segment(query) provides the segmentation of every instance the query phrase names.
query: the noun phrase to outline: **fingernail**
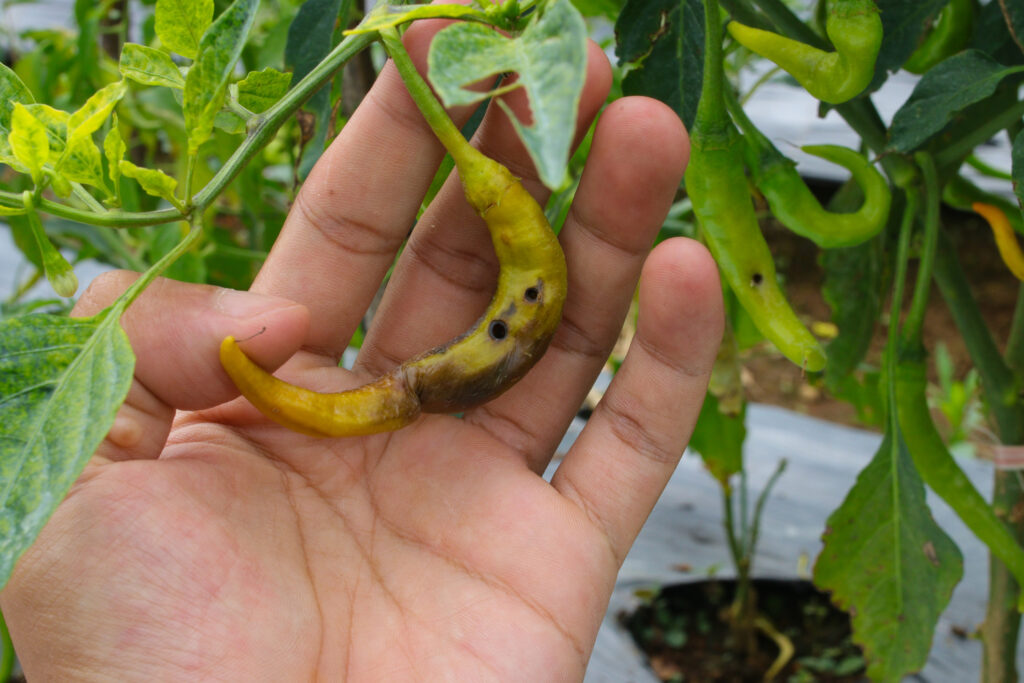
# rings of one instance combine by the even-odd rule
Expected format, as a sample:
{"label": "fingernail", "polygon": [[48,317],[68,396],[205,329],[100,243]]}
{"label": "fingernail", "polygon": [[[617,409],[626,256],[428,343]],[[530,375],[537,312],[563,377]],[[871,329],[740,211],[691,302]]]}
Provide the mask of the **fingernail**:
{"label": "fingernail", "polygon": [[294,301],[280,297],[257,294],[249,292],[221,288],[218,292],[214,302],[214,308],[227,316],[240,319],[246,319],[254,317],[272,310],[286,308],[298,305]]}

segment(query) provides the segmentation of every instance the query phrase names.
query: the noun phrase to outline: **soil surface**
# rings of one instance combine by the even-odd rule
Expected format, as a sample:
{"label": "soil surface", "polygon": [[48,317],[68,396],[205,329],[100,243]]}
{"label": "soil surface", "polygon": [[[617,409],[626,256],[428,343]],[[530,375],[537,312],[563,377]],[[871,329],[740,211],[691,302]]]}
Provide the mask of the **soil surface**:
{"label": "soil surface", "polygon": [[[652,668],[662,681],[685,682],[760,683],[778,656],[779,646],[763,634],[758,634],[756,655],[748,658],[731,642],[729,626],[725,619],[735,588],[735,581],[707,581],[666,587],[632,614],[620,615],[620,620],[647,655]],[[850,623],[847,615],[831,606],[826,596],[805,581],[755,580],[755,587],[761,616],[779,633],[789,638],[795,651],[788,663],[773,680],[800,683],[804,681],[843,682],[862,681],[864,662],[857,647],[850,640]]]}

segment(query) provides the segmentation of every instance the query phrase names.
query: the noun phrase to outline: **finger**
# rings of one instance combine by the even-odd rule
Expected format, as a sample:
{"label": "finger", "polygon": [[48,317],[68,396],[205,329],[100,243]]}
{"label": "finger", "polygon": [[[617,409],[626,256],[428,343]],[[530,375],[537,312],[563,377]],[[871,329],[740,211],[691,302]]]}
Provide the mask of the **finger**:
{"label": "finger", "polygon": [[[253,291],[285,297],[308,306],[312,321],[305,347],[339,358],[413,223],[423,197],[442,158],[443,150],[408,94],[394,66],[389,61],[365,99],[306,179],[267,261],[253,285]],[[420,69],[424,71],[428,42],[443,22],[417,22],[404,36],[405,45]],[[470,110],[461,107],[451,113],[457,123],[466,119]]]}
{"label": "finger", "polygon": [[690,239],[678,238],[661,243],[652,253],[644,267],[640,288],[640,314],[637,334],[623,364],[588,423],[551,480],[557,490],[580,506],[605,534],[620,564],[678,463],[699,414],[724,324],[720,285],[715,265],[705,248]]}
{"label": "finger", "polygon": [[[497,264],[486,227],[467,203],[457,174],[452,174],[418,223],[398,263],[359,355],[358,366],[373,374],[378,374],[420,352],[438,345],[465,331],[480,316],[495,288]],[[473,141],[477,147],[521,177],[524,186],[542,202],[548,193],[538,180],[528,153],[519,140],[505,112],[492,102]],[[581,99],[577,121],[577,136],[584,134],[607,96],[611,75],[607,59],[597,46],[591,43],[586,84]],[[528,104],[525,94],[515,90],[505,99],[517,116],[528,117]]]}
{"label": "finger", "polygon": [[[264,367],[278,367],[302,344],[308,324],[308,312],[303,306],[284,299],[202,285],[187,284],[160,278],[151,284],[127,310],[121,321],[136,356],[133,384],[109,434],[96,454],[100,457],[112,460],[156,457],[164,444],[176,409],[193,410],[221,404],[239,393],[220,365],[218,351],[221,340],[228,334],[240,338],[252,337],[245,350]],[[77,316],[93,315],[106,307],[138,277],[135,273],[116,271],[97,278],[79,301],[72,313]]]}
{"label": "finger", "polygon": [[688,145],[685,131],[675,112],[656,100],[636,97],[618,100],[607,108],[597,126],[589,158],[570,212],[559,236],[568,262],[568,293],[561,325],[540,365],[507,393],[467,414],[467,421],[479,425],[525,457],[533,470],[542,471],[607,359],[616,340],[634,293],[641,267],[673,201],[688,158]]}

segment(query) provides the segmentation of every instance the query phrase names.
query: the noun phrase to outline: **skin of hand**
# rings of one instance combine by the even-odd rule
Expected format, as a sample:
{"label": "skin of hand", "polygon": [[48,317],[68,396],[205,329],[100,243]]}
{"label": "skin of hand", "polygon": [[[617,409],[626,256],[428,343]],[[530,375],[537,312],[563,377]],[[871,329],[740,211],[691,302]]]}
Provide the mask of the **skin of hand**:
{"label": "skin of hand", "polygon": [[[409,230],[442,152],[389,64],[365,101],[309,177],[251,293],[157,280],[130,309],[123,321],[138,358],[133,387],[105,442],[30,550],[22,557],[0,600],[28,680],[372,680],[572,681],[582,678],[618,569],[678,461],[698,414],[723,326],[719,278],[708,252],[693,240],[671,239],[648,251],[679,185],[688,156],[687,134],[673,112],[655,100],[622,98],[603,111],[580,187],[560,239],[569,265],[569,293],[561,326],[546,356],[516,387],[462,417],[427,416],[401,431],[362,438],[316,439],[271,424],[241,398],[219,365],[217,348],[225,335],[247,338],[245,352],[284,378],[325,392],[350,387],[465,329],[487,305],[497,269],[486,231],[467,205],[452,177],[411,234],[353,371],[339,369],[338,359]],[[614,342],[639,280],[638,336],[609,390],[549,484],[540,476]],[[473,143],[511,168],[543,202],[544,193],[503,112],[492,106]],[[578,126],[584,132],[609,91],[611,69],[593,44]],[[126,288],[134,276],[120,271],[98,279],[78,302],[75,315],[95,314]],[[409,31],[405,44],[421,66],[434,24]],[[524,98],[513,91],[507,98],[515,111],[525,111]]]}

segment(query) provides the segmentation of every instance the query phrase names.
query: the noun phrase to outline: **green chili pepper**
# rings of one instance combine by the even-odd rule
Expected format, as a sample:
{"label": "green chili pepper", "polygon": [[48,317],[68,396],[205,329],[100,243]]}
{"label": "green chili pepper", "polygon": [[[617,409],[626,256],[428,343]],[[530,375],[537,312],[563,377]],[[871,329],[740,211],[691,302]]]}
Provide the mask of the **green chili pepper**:
{"label": "green chili pepper", "polygon": [[732,95],[726,91],[726,105],[744,135],[749,165],[755,183],[767,201],[774,216],[790,230],[813,241],[823,248],[847,247],[862,243],[880,232],[887,222],[891,205],[891,191],[885,178],[860,154],[853,150],[833,145],[804,146],[800,148],[805,152],[839,165],[849,170],[865,196],[860,209],[850,213],[832,213],[823,207],[801,178],[794,163],[777,149],[755,126]]}
{"label": "green chili pepper", "polygon": [[706,0],[705,5],[706,46],[703,89],[691,138],[691,158],[686,174],[686,187],[705,239],[725,279],[762,334],[777,346],[786,357],[810,371],[819,371],[824,367],[825,355],[820,345],[797,317],[779,287],[772,258],[757,221],[745,176],[741,136],[728,117],[723,96],[723,75],[720,19],[717,0]]}
{"label": "green chili pepper", "polygon": [[883,30],[877,7],[872,0],[832,0],[826,22],[826,33],[837,51],[827,52],[781,35],[731,21],[727,28],[735,40],[748,49],[774,62],[789,73],[815,98],[831,104],[838,104],[848,101],[862,92],[873,80],[875,63],[882,41]]}
{"label": "green chili pepper", "polygon": [[971,40],[978,9],[976,0],[950,0],[942,10],[931,30],[926,33],[922,42],[904,64],[904,69],[915,74],[922,74],[943,60],[967,47]]}

